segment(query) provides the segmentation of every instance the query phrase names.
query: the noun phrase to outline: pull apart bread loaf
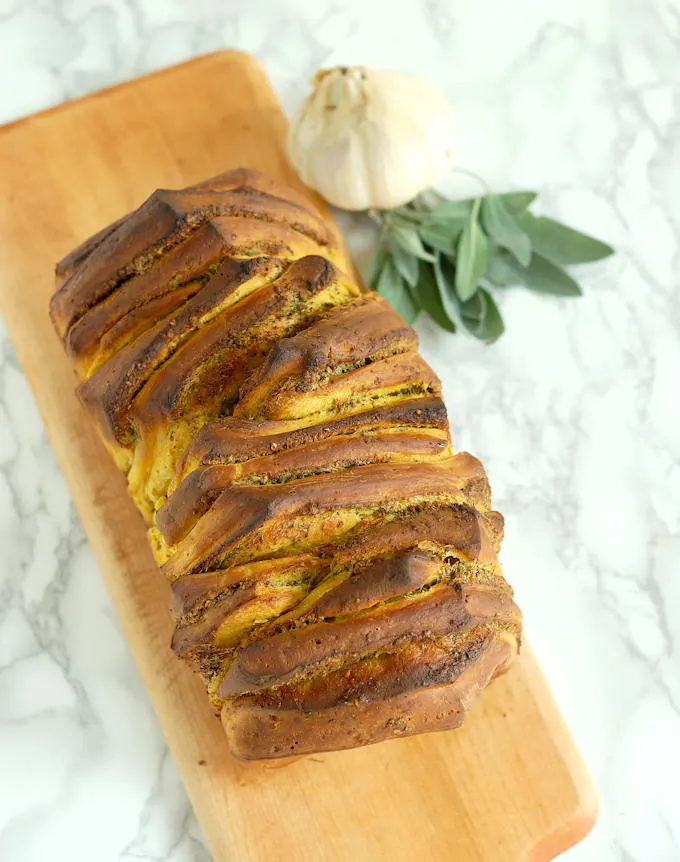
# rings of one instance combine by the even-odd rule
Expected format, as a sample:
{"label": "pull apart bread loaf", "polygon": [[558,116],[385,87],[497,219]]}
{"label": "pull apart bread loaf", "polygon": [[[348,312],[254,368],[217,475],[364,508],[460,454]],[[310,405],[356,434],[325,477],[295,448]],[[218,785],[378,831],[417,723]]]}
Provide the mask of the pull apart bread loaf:
{"label": "pull apart bread loaf", "polygon": [[522,619],[496,559],[504,520],[490,508],[489,486],[481,463],[467,453],[452,454],[439,379],[417,352],[417,335],[381,297],[358,289],[326,223],[305,197],[249,170],[236,170],[181,191],[157,191],[137,210],[89,239],[57,266],[58,287],[51,304],[52,320],[78,373],[78,395],[96,421],[107,448],[128,478],[130,492],[146,521],[154,554],[172,586],[176,625],[171,647],[203,676],[212,703],[219,708],[232,752],[240,758],[267,758],[351,747],[458,726],[469,703],[517,655]]}

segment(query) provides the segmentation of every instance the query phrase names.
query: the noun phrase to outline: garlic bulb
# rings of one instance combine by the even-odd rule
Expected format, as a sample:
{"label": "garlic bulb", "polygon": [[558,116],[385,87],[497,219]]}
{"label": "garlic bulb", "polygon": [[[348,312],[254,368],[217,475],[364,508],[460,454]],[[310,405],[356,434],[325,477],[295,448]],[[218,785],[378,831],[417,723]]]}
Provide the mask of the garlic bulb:
{"label": "garlic bulb", "polygon": [[438,182],[450,166],[451,150],[451,110],[445,94],[427,81],[407,73],[358,67],[339,67],[318,72],[313,81],[314,89],[301,107],[291,126],[289,141],[289,156],[301,179],[334,205],[347,210],[392,209],[412,200],[417,194]]}

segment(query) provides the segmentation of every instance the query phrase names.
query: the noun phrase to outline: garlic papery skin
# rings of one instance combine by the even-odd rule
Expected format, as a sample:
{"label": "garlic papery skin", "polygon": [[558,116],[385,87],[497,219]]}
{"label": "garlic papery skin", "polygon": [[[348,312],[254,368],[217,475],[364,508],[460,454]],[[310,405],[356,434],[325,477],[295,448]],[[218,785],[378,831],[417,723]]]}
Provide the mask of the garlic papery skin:
{"label": "garlic papery skin", "polygon": [[340,67],[317,72],[313,82],[313,89],[294,119],[289,133],[289,157],[301,179],[332,204],[345,210],[393,209],[413,199],[423,190],[436,184],[451,167],[452,116],[450,103],[440,89],[422,78],[403,72],[355,67]]}

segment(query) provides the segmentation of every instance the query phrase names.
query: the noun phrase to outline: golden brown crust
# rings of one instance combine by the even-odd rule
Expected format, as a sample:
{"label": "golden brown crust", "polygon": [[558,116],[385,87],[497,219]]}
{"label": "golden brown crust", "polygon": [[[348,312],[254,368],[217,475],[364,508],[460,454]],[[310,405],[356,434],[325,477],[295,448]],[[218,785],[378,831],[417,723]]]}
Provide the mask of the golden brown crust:
{"label": "golden brown crust", "polygon": [[[381,408],[366,414],[357,414],[330,425],[316,426],[284,432],[276,424],[277,432],[256,437],[239,435],[245,423],[234,417],[235,431],[229,435],[229,420],[222,420],[220,427],[219,449],[211,443],[211,460],[204,466],[194,466],[178,485],[170,485],[170,498],[157,512],[155,522],[165,541],[172,545],[180,541],[222,492],[231,485],[261,485],[282,484],[293,480],[323,473],[333,473],[349,467],[378,463],[419,462],[440,459],[450,454],[447,429],[438,424],[428,427],[424,421],[424,411],[417,406],[407,410]],[[387,422],[380,424],[380,415],[391,413],[393,418],[399,418],[399,424],[390,430]],[[180,465],[176,475],[184,475],[186,463]],[[435,423],[441,413],[433,408]],[[196,453],[184,453],[190,455],[190,461],[195,461]],[[259,426],[275,424],[259,422]]]}
{"label": "golden brown crust", "polygon": [[417,507],[449,505],[453,503],[477,503],[488,509],[488,487],[483,469],[476,459],[460,455],[440,462],[408,464],[376,464],[345,469],[338,473],[314,475],[280,485],[231,486],[221,493],[187,536],[172,549],[172,554],[161,568],[169,579],[263,557],[278,555],[287,548],[302,550],[323,544]]}
{"label": "golden brown crust", "polygon": [[128,218],[128,213],[89,237],[55,265],[55,273],[59,281],[62,282],[68,278],[102,242],[117,230],[124,220]]}
{"label": "golden brown crust", "polygon": [[[386,656],[378,668],[367,666],[363,675],[355,671],[344,683],[335,700],[320,707],[312,704],[311,699],[287,705],[267,702],[256,696],[245,696],[224,704],[220,715],[234,756],[246,759],[274,758],[356,747],[416,734],[452,729],[459,726],[469,705],[489,682],[509,665],[516,652],[514,637],[503,638],[487,636],[456,650],[444,644],[412,644],[400,654]],[[424,669],[419,676],[414,673],[411,657],[417,658]],[[418,685],[429,673],[431,683]],[[337,681],[337,674],[327,685]],[[401,687],[394,683],[402,680]]]}
{"label": "golden brown crust", "polygon": [[[253,221],[248,232],[240,230],[243,220],[238,218],[218,217],[202,225],[182,244],[169,249],[152,267],[122,283],[116,290],[83,315],[68,331],[66,346],[79,371],[90,373],[114,354],[118,349],[149,328],[160,318],[183,306],[186,296],[197,294],[208,281],[214,287],[216,271],[224,281],[224,270],[238,261],[245,263],[251,259],[278,258],[283,262],[318,253],[318,244],[302,235],[291,238],[291,231],[284,225]],[[210,299],[202,296],[204,304]]]}
{"label": "golden brown crust", "polygon": [[259,485],[284,484],[294,480],[368,464],[418,462],[436,458],[445,454],[447,440],[423,433],[417,434],[402,433],[376,438],[361,435],[341,440],[331,440],[298,449],[248,461],[244,464],[206,467],[191,473],[156,516],[156,523],[168,543],[174,544],[184,537],[222,491],[234,485]]}
{"label": "golden brown crust", "polygon": [[175,477],[168,490],[171,494],[186,476],[197,468],[217,464],[230,464],[311,444],[333,437],[359,433],[391,433],[396,430],[415,429],[430,429],[448,438],[449,428],[445,405],[439,397],[433,396],[387,404],[358,414],[342,415],[336,419],[313,425],[300,425],[293,422],[247,419],[231,416],[208,423],[202,427],[180,460]]}
{"label": "golden brown crust", "polygon": [[324,667],[348,666],[363,655],[383,652],[405,641],[418,641],[425,637],[456,635],[490,619],[513,623],[519,619],[512,599],[501,590],[478,585],[449,584],[440,581],[426,591],[420,591],[412,596],[378,604],[375,608],[284,630],[248,644],[238,651],[220,685],[219,693],[224,699],[262,690],[269,690],[299,677],[306,678],[305,671],[311,669],[316,677],[327,677]]}
{"label": "golden brown crust", "polygon": [[273,348],[266,361],[241,390],[237,415],[248,416],[270,415],[272,402],[279,403],[287,396],[295,402],[329,378],[348,372],[385,357],[415,351],[417,347],[417,338],[414,332],[385,300],[375,294],[369,294],[346,307],[334,309],[313,326],[293,337],[284,339]]}
{"label": "golden brown crust", "polygon": [[[511,595],[497,562],[493,536],[487,519],[468,505],[453,505],[441,509],[436,506],[410,511],[347,540],[326,542],[300,553],[294,551],[282,557],[245,564],[203,574],[183,575],[173,583],[174,607],[178,622],[173,645],[180,654],[194,656],[199,665],[211,668],[214,675],[231,656],[223,654],[222,647],[227,643],[233,647],[244,636],[243,646],[253,640],[261,640],[303,626],[363,612],[387,601],[386,610],[398,608],[393,600],[414,598],[440,583],[474,586]],[[298,590],[295,605],[273,616],[261,610],[262,599],[269,591],[278,600],[282,588]],[[243,607],[256,594],[259,600],[256,611],[247,622]],[[228,668],[226,664],[213,680],[215,687]]]}
{"label": "golden brown crust", "polygon": [[[272,194],[275,189],[271,182],[255,172],[239,170],[223,175],[210,185],[202,184],[180,191],[158,190],[137,210],[119,221],[114,230],[101,232],[81,247],[74,256],[79,265],[54,295],[51,305],[52,318],[62,339],[79,318],[128,279],[149,269],[159,257],[191,236],[194,231],[217,216],[282,224],[292,232],[311,240],[320,248],[333,255],[332,239],[324,221],[306,204]],[[58,268],[67,272],[74,262],[66,259]]]}
{"label": "golden brown crust", "polygon": [[235,416],[276,420],[332,421],[339,412],[365,411],[379,405],[414,397],[440,395],[440,383],[433,371],[416,352],[417,342],[415,334],[382,298],[371,294],[344,307],[336,307],[317,323],[293,337],[281,340],[270,353],[265,363],[245,382],[234,410]]}
{"label": "golden brown crust", "polygon": [[160,190],[135,211],[94,235],[57,265],[58,287],[51,304],[51,316],[81,379],[78,391],[118,465],[127,472],[130,492],[148,523],[151,546],[172,586],[175,628],[171,647],[203,675],[213,705],[219,708],[233,753],[244,758],[273,757],[359,745],[458,725],[470,700],[513,660],[521,634],[521,617],[496,559],[504,519],[491,509],[488,483],[482,465],[468,453],[451,454],[448,423],[437,376],[417,353],[417,335],[381,297],[362,293],[339,267],[344,264],[325,221],[303,197],[254,172],[240,168],[181,191]]}

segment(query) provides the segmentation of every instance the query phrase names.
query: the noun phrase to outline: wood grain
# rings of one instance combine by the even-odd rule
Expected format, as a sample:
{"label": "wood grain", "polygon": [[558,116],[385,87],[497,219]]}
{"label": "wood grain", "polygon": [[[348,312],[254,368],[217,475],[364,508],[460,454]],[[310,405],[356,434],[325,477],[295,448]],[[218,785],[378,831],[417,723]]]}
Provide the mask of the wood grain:
{"label": "wood grain", "polygon": [[220,52],[0,128],[0,169],[4,193],[0,202],[0,306],[140,671],[216,860],[455,860],[461,862],[538,862],[552,858],[587,834],[596,817],[596,798],[584,766],[529,648],[509,674],[494,683],[472,710],[462,730],[381,744],[371,748],[281,762],[244,764],[230,758],[219,722],[210,712],[201,683],[169,652],[168,590],[147,548],[142,521],[127,496],[124,481],[114,468],[73,394],[74,375],[52,330],[47,311],[55,261],[91,233],[138,205],[155,187],[178,188],[238,165],[252,166],[299,187],[282,151],[286,122],[256,61],[236,52]]}

